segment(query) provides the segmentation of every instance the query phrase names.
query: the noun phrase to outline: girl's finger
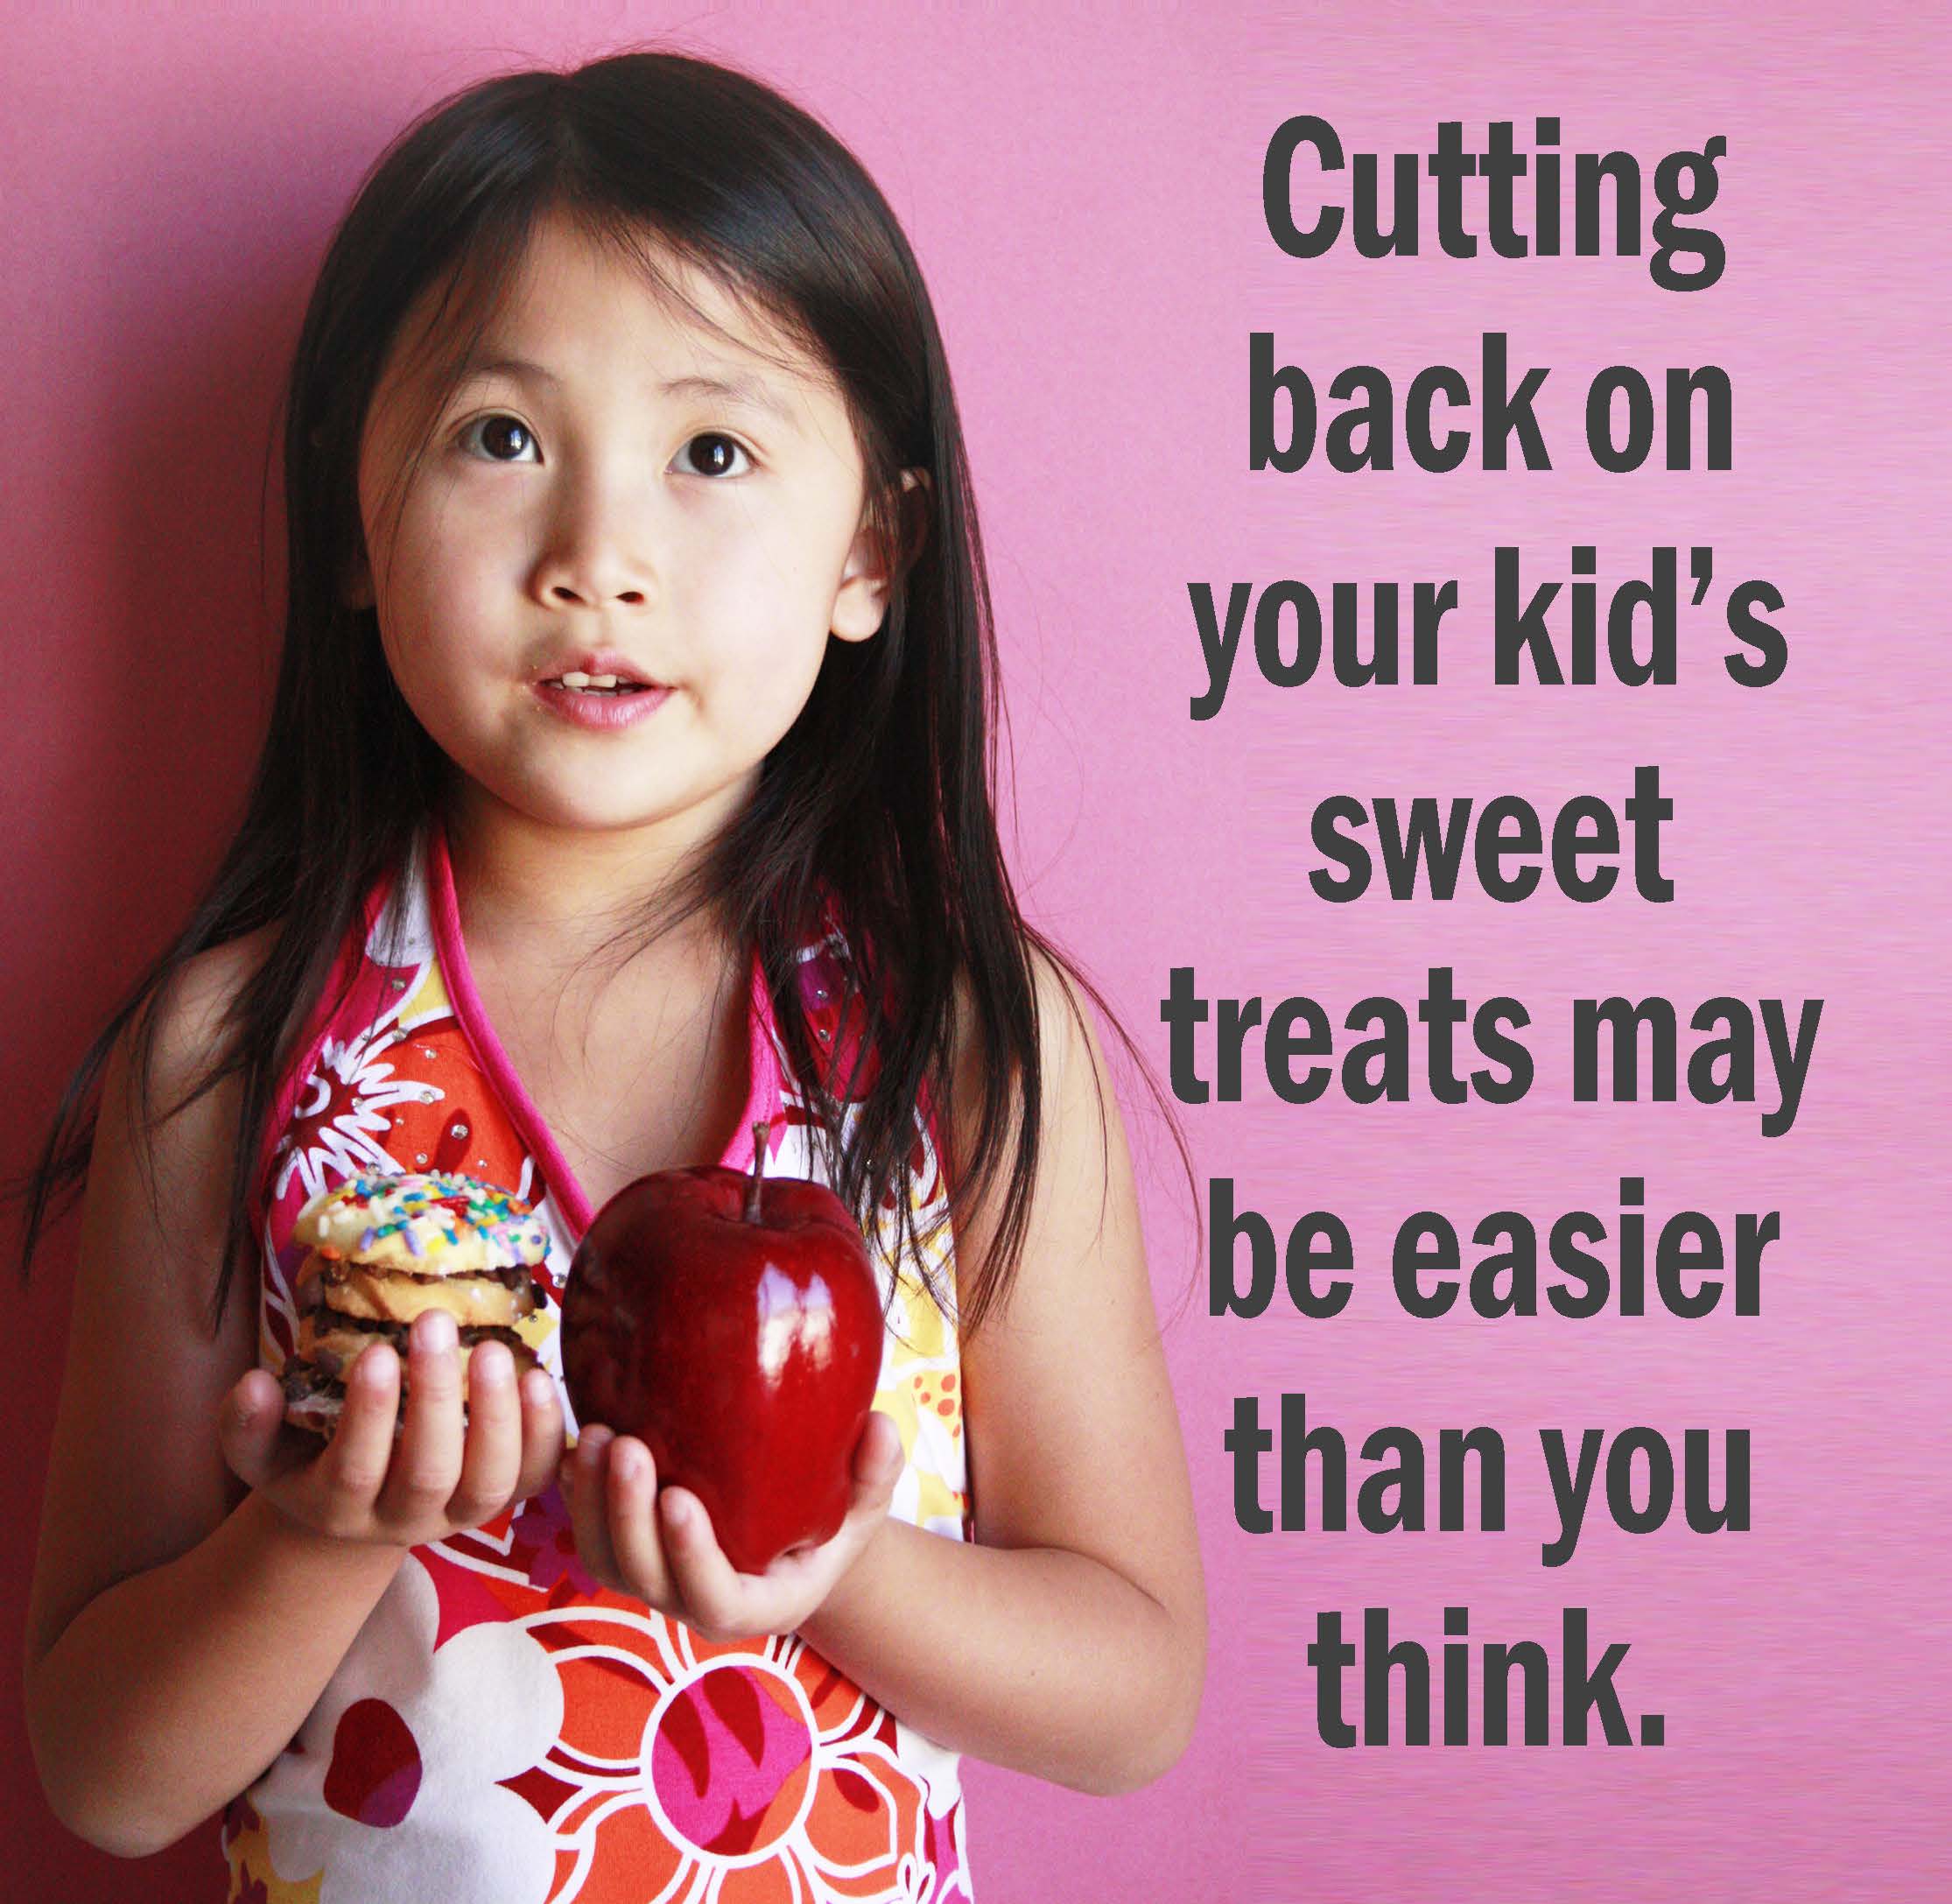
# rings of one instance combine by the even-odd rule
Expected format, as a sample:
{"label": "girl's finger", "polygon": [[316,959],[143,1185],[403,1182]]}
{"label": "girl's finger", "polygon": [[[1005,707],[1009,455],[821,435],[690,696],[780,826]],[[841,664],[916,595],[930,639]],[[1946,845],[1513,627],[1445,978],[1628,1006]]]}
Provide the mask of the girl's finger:
{"label": "girl's finger", "polygon": [[674,1592],[709,1637],[741,1637],[764,1630],[765,1621],[756,1618],[746,1583],[723,1553],[701,1501],[686,1489],[666,1488],[658,1503],[667,1568]]}
{"label": "girl's finger", "polygon": [[467,1416],[460,1480],[446,1512],[456,1526],[475,1527],[498,1514],[514,1497],[523,1455],[522,1418],[512,1356],[505,1344],[489,1339],[474,1346],[470,1362],[467,1384]]}
{"label": "girl's finger", "polygon": [[890,1500],[905,1464],[905,1453],[898,1424],[885,1411],[873,1410],[857,1444],[853,1468],[854,1505],[884,1496]]}
{"label": "girl's finger", "polygon": [[445,1514],[460,1479],[462,1460],[461,1372],[456,1320],[444,1310],[428,1310],[416,1318],[410,1331],[410,1385],[404,1408],[404,1424],[381,1504],[382,1516],[402,1526],[417,1528]]}
{"label": "girl's finger", "polygon": [[526,1500],[545,1489],[564,1461],[565,1424],[555,1386],[545,1371],[532,1368],[519,1382],[523,1456],[515,1490],[518,1499]]}
{"label": "girl's finger", "polygon": [[273,1477],[276,1465],[274,1459],[283,1415],[283,1394],[277,1379],[261,1368],[248,1372],[229,1393],[220,1413],[219,1440],[226,1462],[241,1479],[254,1489]]}
{"label": "girl's finger", "polygon": [[567,1493],[576,1550],[584,1567],[594,1578],[612,1584],[620,1577],[610,1539],[605,1454],[606,1446],[614,1437],[610,1430],[599,1425],[585,1427],[570,1458],[572,1485]]}
{"label": "girl's finger", "polygon": [[609,1449],[607,1493],[610,1538],[620,1576],[636,1594],[653,1605],[668,1605],[671,1599],[670,1574],[658,1527],[656,1465],[646,1445],[638,1438],[625,1436],[614,1443]]}
{"label": "girl's finger", "polygon": [[320,1478],[330,1492],[355,1507],[370,1509],[386,1478],[394,1453],[394,1427],[398,1416],[400,1369],[397,1355],[390,1344],[382,1340],[362,1351],[345,1381],[346,1396],[341,1416],[320,1465]]}

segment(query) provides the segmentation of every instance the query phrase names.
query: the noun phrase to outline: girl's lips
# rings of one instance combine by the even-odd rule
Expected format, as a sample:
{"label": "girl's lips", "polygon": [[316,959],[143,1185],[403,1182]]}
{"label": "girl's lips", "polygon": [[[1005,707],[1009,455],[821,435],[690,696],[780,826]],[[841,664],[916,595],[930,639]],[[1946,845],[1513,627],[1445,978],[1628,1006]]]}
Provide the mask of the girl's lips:
{"label": "girl's lips", "polygon": [[647,687],[635,691],[611,693],[572,690],[549,679],[532,684],[532,690],[539,700],[556,715],[586,730],[604,731],[625,728],[648,717],[673,692],[669,687]]}

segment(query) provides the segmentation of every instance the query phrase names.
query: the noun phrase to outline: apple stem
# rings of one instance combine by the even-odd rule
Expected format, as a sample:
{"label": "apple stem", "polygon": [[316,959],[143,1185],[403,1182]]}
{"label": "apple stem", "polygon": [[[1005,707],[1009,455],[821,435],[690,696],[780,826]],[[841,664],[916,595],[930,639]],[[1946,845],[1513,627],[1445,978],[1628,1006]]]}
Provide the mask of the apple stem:
{"label": "apple stem", "polygon": [[761,1221],[761,1195],[770,1121],[762,1121],[753,1126],[754,1145],[754,1163],[743,1212],[744,1220],[755,1224]]}

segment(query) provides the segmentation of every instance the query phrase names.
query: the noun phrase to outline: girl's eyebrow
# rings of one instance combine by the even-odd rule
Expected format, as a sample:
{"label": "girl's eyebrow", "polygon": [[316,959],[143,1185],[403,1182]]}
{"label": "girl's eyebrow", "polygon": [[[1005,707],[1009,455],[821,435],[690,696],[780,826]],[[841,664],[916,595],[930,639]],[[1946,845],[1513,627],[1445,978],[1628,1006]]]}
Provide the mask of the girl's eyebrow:
{"label": "girl's eyebrow", "polygon": [[[693,376],[668,380],[659,386],[664,396],[679,397],[705,397],[739,404],[767,413],[786,428],[797,428],[797,420],[790,406],[767,385],[755,379],[741,376],[728,378]],[[558,388],[561,381],[552,371],[527,359],[504,357],[484,362],[464,365],[462,382],[505,374]]]}
{"label": "girl's eyebrow", "polygon": [[670,380],[661,386],[664,395],[677,397],[703,397],[740,404],[765,412],[789,429],[797,427],[797,418],[789,405],[769,387],[755,379],[738,377],[730,380],[699,376]]}

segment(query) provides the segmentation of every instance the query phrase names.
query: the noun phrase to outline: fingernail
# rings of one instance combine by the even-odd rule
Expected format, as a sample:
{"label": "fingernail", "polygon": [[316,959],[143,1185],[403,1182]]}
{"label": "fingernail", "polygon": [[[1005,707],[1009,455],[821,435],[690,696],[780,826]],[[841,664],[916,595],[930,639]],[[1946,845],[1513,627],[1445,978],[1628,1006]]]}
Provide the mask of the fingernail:
{"label": "fingernail", "polygon": [[612,1468],[624,1480],[633,1482],[640,1479],[642,1472],[642,1457],[636,1449],[624,1447],[618,1450],[612,1458]]}
{"label": "fingernail", "polygon": [[692,1510],[689,1501],[678,1495],[668,1494],[664,1497],[664,1507],[667,1518],[671,1526],[680,1528],[689,1525],[692,1519]]}
{"label": "fingernail", "polygon": [[453,1350],[458,1345],[458,1330],[454,1318],[445,1310],[425,1311],[418,1324],[418,1331],[423,1346],[432,1353]]}

